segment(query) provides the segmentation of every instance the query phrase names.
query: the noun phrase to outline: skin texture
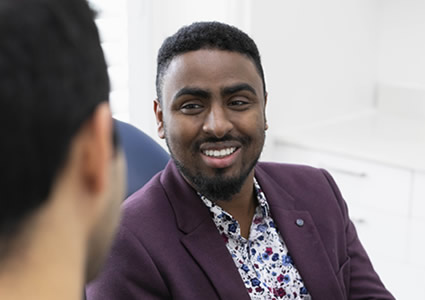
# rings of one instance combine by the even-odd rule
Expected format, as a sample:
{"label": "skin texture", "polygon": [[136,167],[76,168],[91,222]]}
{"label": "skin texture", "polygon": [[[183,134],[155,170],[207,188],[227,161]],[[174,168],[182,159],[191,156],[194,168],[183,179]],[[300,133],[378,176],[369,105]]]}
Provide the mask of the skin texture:
{"label": "skin texture", "polygon": [[[160,104],[157,100],[154,107],[157,120],[159,137],[166,139],[171,154],[189,184],[228,211],[239,221],[243,234],[247,235],[256,204],[253,195],[253,168],[262,151],[267,127],[265,115],[266,97],[263,91],[263,84],[253,62],[247,57],[239,53],[212,49],[203,49],[182,54],[172,60],[163,79],[162,93],[163,97]],[[233,185],[240,182],[239,188],[231,191],[225,195],[218,192],[209,194],[201,189],[204,184],[215,184],[218,190],[229,182]],[[235,150],[232,154],[217,158],[206,155],[205,151],[219,151],[225,149]],[[196,181],[202,177],[201,183]]]}
{"label": "skin texture", "polygon": [[56,178],[46,204],[29,217],[18,237],[14,241],[12,254],[0,268],[0,290],[2,299],[80,299],[85,281],[95,276],[108,252],[120,217],[120,205],[124,196],[125,186],[125,166],[122,152],[113,148],[112,132],[113,124],[109,107],[106,102],[99,105],[91,118],[86,121],[71,142],[68,158],[63,168]]}

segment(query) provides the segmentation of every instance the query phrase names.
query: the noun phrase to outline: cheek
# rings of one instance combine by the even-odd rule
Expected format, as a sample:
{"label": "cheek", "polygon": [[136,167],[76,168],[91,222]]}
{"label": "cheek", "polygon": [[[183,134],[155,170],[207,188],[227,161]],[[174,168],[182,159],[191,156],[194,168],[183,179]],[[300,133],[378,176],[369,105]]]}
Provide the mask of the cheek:
{"label": "cheek", "polygon": [[265,119],[263,115],[257,114],[249,114],[242,118],[235,119],[235,123],[236,121],[238,125],[237,127],[241,134],[247,135],[252,137],[255,138],[254,136],[263,135],[265,130]]}
{"label": "cheek", "polygon": [[199,128],[199,124],[197,124],[196,120],[188,119],[181,120],[177,120],[173,119],[165,123],[165,134],[169,144],[173,148],[179,147],[183,147],[186,149],[192,145],[200,135]]}

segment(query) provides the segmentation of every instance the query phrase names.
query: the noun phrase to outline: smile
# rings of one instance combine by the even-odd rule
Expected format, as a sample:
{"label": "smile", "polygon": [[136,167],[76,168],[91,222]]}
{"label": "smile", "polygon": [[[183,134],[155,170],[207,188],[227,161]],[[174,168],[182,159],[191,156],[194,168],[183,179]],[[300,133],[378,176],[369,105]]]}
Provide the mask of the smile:
{"label": "smile", "polygon": [[210,157],[221,158],[230,155],[235,152],[237,148],[235,147],[231,147],[229,148],[218,150],[206,150],[202,151],[205,155]]}

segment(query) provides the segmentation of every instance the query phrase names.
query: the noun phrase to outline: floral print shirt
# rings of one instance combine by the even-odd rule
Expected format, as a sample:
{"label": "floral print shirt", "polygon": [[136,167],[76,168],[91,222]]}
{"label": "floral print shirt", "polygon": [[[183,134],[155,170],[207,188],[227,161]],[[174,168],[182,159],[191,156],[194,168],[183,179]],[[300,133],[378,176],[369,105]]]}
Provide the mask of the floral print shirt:
{"label": "floral print shirt", "polygon": [[257,206],[250,229],[248,240],[241,236],[240,228],[238,222],[228,213],[205,197],[200,195],[201,199],[210,210],[212,217],[219,232],[223,238],[251,298],[252,299],[276,299],[311,300],[310,296],[281,236],[271,216],[269,206],[263,193],[256,179],[254,177],[254,186],[259,205]]}

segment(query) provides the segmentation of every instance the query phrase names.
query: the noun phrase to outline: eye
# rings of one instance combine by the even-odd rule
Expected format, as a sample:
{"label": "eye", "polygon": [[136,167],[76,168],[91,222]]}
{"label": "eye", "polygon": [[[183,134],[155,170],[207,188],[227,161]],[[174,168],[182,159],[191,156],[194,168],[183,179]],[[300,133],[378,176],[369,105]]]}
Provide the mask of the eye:
{"label": "eye", "polygon": [[247,109],[250,103],[247,99],[241,98],[234,98],[236,99],[231,99],[228,103],[228,104],[232,109],[239,110],[243,110]]}
{"label": "eye", "polygon": [[246,102],[248,101],[238,100],[232,100],[230,103],[230,105],[235,106],[240,106],[248,103]]}
{"label": "eye", "polygon": [[203,108],[203,105],[198,103],[184,103],[180,108],[181,112],[185,114],[196,114],[200,112]]}

